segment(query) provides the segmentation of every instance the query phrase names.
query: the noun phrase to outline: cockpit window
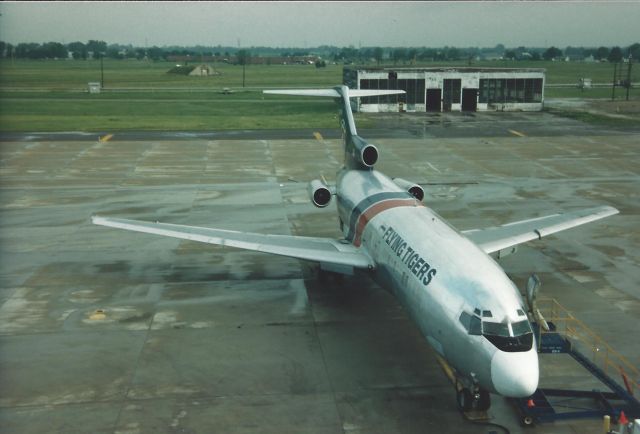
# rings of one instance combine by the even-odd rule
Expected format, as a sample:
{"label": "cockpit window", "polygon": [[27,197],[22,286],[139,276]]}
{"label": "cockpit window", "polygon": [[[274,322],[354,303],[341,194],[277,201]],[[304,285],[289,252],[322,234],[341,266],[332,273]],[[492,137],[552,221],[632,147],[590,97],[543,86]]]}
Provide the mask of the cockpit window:
{"label": "cockpit window", "polygon": [[519,336],[523,335],[527,333],[531,333],[532,331],[528,320],[525,320],[517,322],[511,324],[514,336]]}
{"label": "cockpit window", "polygon": [[469,313],[463,311],[460,316],[459,320],[463,326],[468,332],[471,335],[482,335],[481,326],[481,321],[479,317],[470,315]]}
{"label": "cockpit window", "polygon": [[485,317],[492,317],[492,314],[490,310],[483,310],[482,312],[482,316]]}
{"label": "cockpit window", "polygon": [[523,310],[521,309],[517,309],[517,312],[518,316],[525,316],[525,314]]}
{"label": "cockpit window", "polygon": [[483,321],[483,334],[486,335],[502,336],[507,337],[509,336],[509,331],[508,326],[506,322],[500,323]]}
{"label": "cockpit window", "polygon": [[473,315],[467,312],[463,311],[459,318],[460,322],[470,335],[482,335],[497,348],[502,351],[509,352],[523,352],[528,351],[532,348],[533,342],[533,334],[528,320],[522,320],[509,324],[506,320],[503,322],[482,321],[478,315]]}
{"label": "cockpit window", "polygon": [[474,335],[480,335],[482,334],[481,321],[479,317],[475,316],[471,317],[471,318],[469,330],[469,334]]}
{"label": "cockpit window", "polygon": [[498,323],[483,322],[483,335],[488,340],[497,348],[502,351],[509,352],[523,352],[528,351],[532,348],[533,342],[533,335],[527,320],[523,320],[510,324],[514,334],[510,337],[508,324],[506,322]]}
{"label": "cockpit window", "polygon": [[460,316],[459,319],[460,322],[467,331],[469,330],[469,325],[471,317],[471,315],[464,311],[463,311]]}

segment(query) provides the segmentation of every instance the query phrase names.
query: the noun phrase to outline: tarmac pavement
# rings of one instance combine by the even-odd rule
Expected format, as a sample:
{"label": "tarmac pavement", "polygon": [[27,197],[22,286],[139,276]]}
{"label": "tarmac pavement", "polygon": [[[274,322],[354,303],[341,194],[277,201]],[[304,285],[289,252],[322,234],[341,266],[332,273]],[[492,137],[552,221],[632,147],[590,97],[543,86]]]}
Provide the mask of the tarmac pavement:
{"label": "tarmac pavement", "polygon": [[[27,433],[232,433],[502,433],[499,427],[473,424],[463,419],[456,407],[454,391],[429,346],[394,298],[364,276],[319,281],[315,265],[280,257],[99,227],[89,223],[92,214],[269,233],[340,237],[334,205],[318,210],[309,203],[305,183],[323,173],[331,182],[343,155],[335,135],[302,131],[291,136],[256,132],[209,136],[205,133],[177,138],[173,132],[134,138],[115,133],[111,139],[45,134],[1,135],[0,151],[0,431]],[[637,226],[640,209],[640,133],[600,130],[545,114],[518,114],[519,124],[497,121],[485,127],[456,115],[419,135],[418,122],[380,117],[388,138],[374,141],[381,155],[377,170],[426,184],[426,203],[460,229],[484,227],[561,211],[608,204],[617,207],[622,214],[525,245],[500,263],[520,288],[533,271],[543,279],[542,294],[556,298],[637,367],[640,363],[640,344],[636,331],[640,315],[640,233]],[[490,419],[513,433],[600,433],[599,420],[555,422],[524,430],[510,404],[494,395]],[[594,387],[588,376],[554,356],[542,357],[542,385]]]}

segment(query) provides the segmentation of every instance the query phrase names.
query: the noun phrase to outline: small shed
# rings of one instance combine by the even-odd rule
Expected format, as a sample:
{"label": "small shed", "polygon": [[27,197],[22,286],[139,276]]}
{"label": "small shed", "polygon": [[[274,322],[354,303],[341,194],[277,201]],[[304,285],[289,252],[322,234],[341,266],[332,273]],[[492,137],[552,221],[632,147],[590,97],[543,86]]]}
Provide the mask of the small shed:
{"label": "small shed", "polygon": [[591,89],[592,87],[592,79],[590,78],[580,78],[578,82],[578,88],[583,89]]}
{"label": "small shed", "polygon": [[212,67],[208,65],[202,64],[197,66],[188,74],[191,76],[206,76],[219,75],[219,73]]}
{"label": "small shed", "polygon": [[89,82],[88,85],[88,89],[89,93],[94,94],[100,93],[101,91],[101,83],[99,82]]}

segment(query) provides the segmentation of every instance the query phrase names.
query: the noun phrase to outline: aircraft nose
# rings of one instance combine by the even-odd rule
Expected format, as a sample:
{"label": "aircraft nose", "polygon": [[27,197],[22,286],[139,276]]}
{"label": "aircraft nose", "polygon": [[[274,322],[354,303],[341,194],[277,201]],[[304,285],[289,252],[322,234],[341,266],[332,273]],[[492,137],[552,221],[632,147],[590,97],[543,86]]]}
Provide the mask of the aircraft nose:
{"label": "aircraft nose", "polygon": [[494,355],[491,362],[491,378],[495,389],[500,395],[519,398],[531,396],[537,388],[539,379],[539,374],[538,357],[534,347],[530,351],[524,352],[509,352],[497,351]]}

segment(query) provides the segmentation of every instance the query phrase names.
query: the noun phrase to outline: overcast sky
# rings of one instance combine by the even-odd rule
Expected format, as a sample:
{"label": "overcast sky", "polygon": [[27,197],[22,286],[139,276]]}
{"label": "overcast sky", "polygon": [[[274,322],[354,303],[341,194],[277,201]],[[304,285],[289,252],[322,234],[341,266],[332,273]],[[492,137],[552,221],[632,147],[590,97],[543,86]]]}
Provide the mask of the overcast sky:
{"label": "overcast sky", "polygon": [[115,43],[153,46],[174,45],[308,47],[321,45],[358,46],[494,46],[500,42],[508,47],[527,46],[627,46],[640,40],[640,0],[630,1],[547,1],[539,2],[527,1],[507,2],[489,1],[467,2],[165,2],[0,2],[0,40],[12,43],[57,41],[65,43],[95,39]]}

